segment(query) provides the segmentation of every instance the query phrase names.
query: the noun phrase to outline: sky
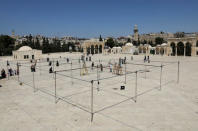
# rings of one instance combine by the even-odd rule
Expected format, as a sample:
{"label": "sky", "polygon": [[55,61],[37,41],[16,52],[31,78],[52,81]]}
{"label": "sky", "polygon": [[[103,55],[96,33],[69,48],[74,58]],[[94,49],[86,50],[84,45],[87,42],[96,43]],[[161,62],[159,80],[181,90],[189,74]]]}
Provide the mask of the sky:
{"label": "sky", "polygon": [[190,32],[198,32],[198,0],[0,0],[0,34],[6,34],[10,35],[12,30],[14,30],[16,35],[24,35],[31,34],[36,35],[38,34],[46,36],[69,36],[90,38],[94,37],[98,37],[101,35],[104,37],[113,36],[111,37],[125,36],[132,35],[134,26],[137,23],[140,34],[144,33],[159,32],[161,31],[174,33],[179,31]]}

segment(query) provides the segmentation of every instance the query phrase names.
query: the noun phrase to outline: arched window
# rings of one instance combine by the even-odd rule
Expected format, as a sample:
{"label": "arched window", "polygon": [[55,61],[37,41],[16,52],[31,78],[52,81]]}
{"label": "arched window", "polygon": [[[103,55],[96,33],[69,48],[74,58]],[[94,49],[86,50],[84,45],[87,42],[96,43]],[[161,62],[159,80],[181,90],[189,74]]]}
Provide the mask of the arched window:
{"label": "arched window", "polygon": [[197,48],[198,46],[198,41],[197,39],[196,46]]}

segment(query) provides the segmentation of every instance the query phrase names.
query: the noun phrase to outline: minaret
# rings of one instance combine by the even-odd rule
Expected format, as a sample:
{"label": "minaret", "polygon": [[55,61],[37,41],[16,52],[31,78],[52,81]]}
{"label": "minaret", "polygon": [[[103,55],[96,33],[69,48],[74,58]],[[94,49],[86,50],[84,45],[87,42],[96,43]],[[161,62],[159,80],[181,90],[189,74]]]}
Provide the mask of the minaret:
{"label": "minaret", "polygon": [[138,36],[139,36],[138,32],[138,28],[136,24],[134,27],[134,40],[137,41],[138,41]]}
{"label": "minaret", "polygon": [[15,32],[16,31],[12,30],[12,38],[15,38]]}

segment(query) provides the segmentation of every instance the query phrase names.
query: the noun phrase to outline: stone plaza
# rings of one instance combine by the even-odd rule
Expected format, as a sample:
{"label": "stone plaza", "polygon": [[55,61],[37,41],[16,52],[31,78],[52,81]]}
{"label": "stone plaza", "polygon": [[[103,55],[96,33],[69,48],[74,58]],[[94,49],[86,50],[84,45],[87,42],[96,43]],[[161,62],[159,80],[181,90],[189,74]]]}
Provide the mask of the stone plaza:
{"label": "stone plaza", "polygon": [[[52,131],[56,130],[59,131],[65,130],[100,131],[153,131],[196,131],[198,128],[198,94],[197,84],[198,74],[197,69],[198,63],[196,57],[150,55],[150,62],[144,62],[144,55],[118,54],[105,55],[101,54],[90,55],[91,60],[87,59],[85,62],[88,73],[82,76],[81,72],[83,63],[81,60],[82,53],[53,53],[51,54],[43,54],[42,59],[36,62],[36,72],[31,72],[30,68],[32,64],[30,61],[20,61],[19,64],[20,71],[19,76],[10,76],[0,81],[2,86],[0,89],[0,101],[1,105],[0,112],[0,126],[3,131],[11,131],[15,130],[22,131],[30,130],[35,131],[41,131],[45,130]],[[126,58],[126,63],[121,66],[122,72],[118,75],[110,71],[109,63],[118,63],[120,58]],[[7,62],[8,60],[11,68],[16,69],[18,62],[10,57],[1,57],[1,68],[7,69]],[[48,73],[51,66],[56,73]],[[46,59],[52,62],[50,66]],[[99,68],[102,63],[103,69]],[[92,62],[95,63],[92,69]],[[120,88],[124,86],[124,90]]]}

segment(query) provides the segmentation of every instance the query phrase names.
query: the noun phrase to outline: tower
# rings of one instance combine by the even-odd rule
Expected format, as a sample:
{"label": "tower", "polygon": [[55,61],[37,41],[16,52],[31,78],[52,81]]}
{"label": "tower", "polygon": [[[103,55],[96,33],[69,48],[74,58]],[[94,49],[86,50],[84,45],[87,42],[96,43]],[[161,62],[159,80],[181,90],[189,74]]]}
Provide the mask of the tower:
{"label": "tower", "polygon": [[12,30],[12,38],[16,37],[15,36],[15,32],[16,31]]}
{"label": "tower", "polygon": [[138,32],[138,28],[136,24],[134,27],[134,41],[138,41],[138,34],[139,36]]}

